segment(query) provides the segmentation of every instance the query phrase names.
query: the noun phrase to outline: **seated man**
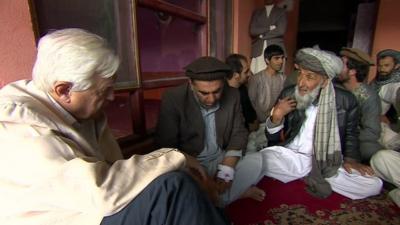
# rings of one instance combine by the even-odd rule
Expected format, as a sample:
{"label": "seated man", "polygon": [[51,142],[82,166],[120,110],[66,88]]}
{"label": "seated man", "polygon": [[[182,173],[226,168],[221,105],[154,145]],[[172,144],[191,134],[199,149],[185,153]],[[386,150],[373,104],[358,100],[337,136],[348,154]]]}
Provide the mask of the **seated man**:
{"label": "seated man", "polygon": [[0,90],[0,135],[2,159],[0,165],[1,172],[0,181],[1,203],[0,224],[55,224],[84,225],[167,224],[227,224],[212,204],[203,194],[190,176],[182,172],[169,172],[185,168],[193,169],[200,174],[205,174],[201,167],[193,158],[173,149],[161,149],[148,155],[136,155],[124,160],[120,148],[110,132],[102,109],[107,102],[113,99],[113,85],[119,64],[118,58],[108,46],[103,38],[80,29],[65,29],[50,33],[40,39],[36,61],[33,70],[33,80],[24,80],[9,84]]}
{"label": "seated man", "polygon": [[358,129],[359,113],[356,99],[352,94],[341,88],[334,88],[331,80],[342,71],[342,61],[338,57],[323,51],[310,48],[303,48],[296,55],[296,62],[299,67],[299,77],[296,85],[283,90],[268,119],[266,133],[270,146],[262,150],[264,170],[266,176],[272,177],[283,182],[288,182],[305,177],[309,193],[319,197],[328,197],[334,191],[352,199],[358,199],[378,194],[381,190],[382,182],[379,178],[372,176],[373,172],[370,167],[360,164],[360,155],[358,149]]}
{"label": "seated man", "polygon": [[394,184],[397,188],[390,191],[389,195],[399,208],[400,206],[400,153],[392,150],[384,150],[376,153],[372,158],[370,162],[371,165],[377,175],[386,181]]}
{"label": "seated man", "polygon": [[377,55],[377,74],[375,82],[376,87],[378,91],[379,96],[381,100],[382,110],[382,130],[381,141],[384,146],[389,149],[400,150],[400,134],[396,131],[392,129],[390,120],[386,116],[386,115],[391,107],[395,108],[396,113],[395,117],[395,121],[397,121],[400,114],[400,52],[392,49],[381,50]]}
{"label": "seated man", "polygon": [[248,79],[251,74],[248,61],[246,57],[242,55],[238,54],[230,54],[226,59],[226,64],[231,67],[232,73],[228,73],[227,78],[227,82],[229,86],[234,88],[238,88],[240,95],[240,100],[242,108],[242,112],[245,120],[245,125],[249,132],[254,131],[258,129],[258,122],[256,113],[254,109],[251,104],[248,94],[247,83]]}
{"label": "seated man", "polygon": [[189,64],[186,68],[185,74],[190,78],[189,82],[166,91],[162,99],[161,108],[156,131],[155,141],[161,147],[173,147],[195,157],[206,169],[211,179],[215,181],[217,191],[221,196],[219,203],[221,207],[241,197],[251,197],[258,200],[262,200],[264,196],[264,191],[250,185],[256,184],[260,178],[261,168],[261,158],[257,156],[249,156],[244,160],[239,160],[242,156],[246,146],[248,133],[245,127],[240,105],[239,91],[224,84],[226,75],[230,70],[229,66],[213,57],[202,57]]}
{"label": "seated man", "polygon": [[381,114],[381,108],[379,96],[373,88],[365,83],[364,82],[368,74],[370,66],[374,63],[367,54],[356,48],[343,48],[340,52],[343,63],[343,70],[338,79],[339,82],[343,84],[344,88],[353,93],[357,100],[360,110],[360,116],[359,127],[360,131],[359,140],[360,141],[359,150],[361,154],[361,162],[368,164],[373,154],[384,148],[377,142],[380,138],[381,132],[380,118]]}

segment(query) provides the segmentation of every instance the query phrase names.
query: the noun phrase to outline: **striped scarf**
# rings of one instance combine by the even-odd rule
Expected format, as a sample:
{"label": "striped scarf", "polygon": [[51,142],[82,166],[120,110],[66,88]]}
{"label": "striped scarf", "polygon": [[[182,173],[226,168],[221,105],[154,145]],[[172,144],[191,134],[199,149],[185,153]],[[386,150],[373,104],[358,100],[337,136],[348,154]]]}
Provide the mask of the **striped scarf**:
{"label": "striped scarf", "polygon": [[320,74],[328,76],[328,84],[322,89],[319,97],[317,118],[315,123],[314,138],[312,169],[311,171],[305,179],[309,193],[318,197],[327,198],[332,192],[332,190],[325,178],[330,177],[336,174],[338,169],[342,163],[342,159],[341,146],[338,126],[337,117],[335,91],[331,80],[338,74],[341,72],[343,65],[341,59],[334,55],[323,51],[309,48],[301,49],[296,56],[296,62],[300,65]]}
{"label": "striped scarf", "polygon": [[322,169],[322,175],[325,177],[329,177],[335,174],[342,161],[340,138],[339,134],[336,110],[336,104],[335,93],[334,88],[332,82],[329,83],[321,92],[319,99],[318,107],[319,107],[315,125],[314,140],[314,155],[320,169]]}

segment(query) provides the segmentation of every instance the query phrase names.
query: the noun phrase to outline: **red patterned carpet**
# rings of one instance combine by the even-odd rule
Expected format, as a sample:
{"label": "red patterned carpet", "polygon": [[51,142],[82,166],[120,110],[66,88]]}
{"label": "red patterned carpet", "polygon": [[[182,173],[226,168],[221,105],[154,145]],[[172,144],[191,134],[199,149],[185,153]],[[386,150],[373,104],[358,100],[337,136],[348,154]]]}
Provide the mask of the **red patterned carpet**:
{"label": "red patterned carpet", "polygon": [[386,190],[380,195],[361,200],[351,200],[345,197],[335,193],[326,199],[318,199],[308,194],[305,190],[305,184],[302,180],[295,181],[285,184],[279,181],[266,177],[256,185],[266,191],[267,195],[266,199],[262,202],[258,202],[250,199],[241,199],[228,206],[226,210],[234,225],[263,224],[307,224],[358,225],[384,225],[388,224],[395,225],[400,225],[400,208],[395,205],[387,196]]}

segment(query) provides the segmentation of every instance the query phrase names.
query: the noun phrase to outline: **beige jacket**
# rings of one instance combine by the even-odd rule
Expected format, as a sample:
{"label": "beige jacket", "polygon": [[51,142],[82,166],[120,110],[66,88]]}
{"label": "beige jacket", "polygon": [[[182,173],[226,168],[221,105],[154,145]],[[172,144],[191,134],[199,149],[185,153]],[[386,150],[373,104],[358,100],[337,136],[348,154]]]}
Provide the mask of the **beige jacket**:
{"label": "beige jacket", "polygon": [[20,81],[6,86],[0,92],[0,152],[2,156],[0,160],[0,224],[8,225],[21,224],[44,225],[66,224],[71,225],[92,225],[99,224],[104,216],[111,215],[122,209],[153,180],[160,175],[183,167],[185,163],[184,155],[173,149],[161,149],[150,154],[142,156],[136,155],[123,161],[120,149],[107,127],[105,117],[95,122],[98,143],[92,143],[85,140],[82,136],[81,130],[75,128],[57,108],[48,96],[35,88],[32,82],[26,81]]}

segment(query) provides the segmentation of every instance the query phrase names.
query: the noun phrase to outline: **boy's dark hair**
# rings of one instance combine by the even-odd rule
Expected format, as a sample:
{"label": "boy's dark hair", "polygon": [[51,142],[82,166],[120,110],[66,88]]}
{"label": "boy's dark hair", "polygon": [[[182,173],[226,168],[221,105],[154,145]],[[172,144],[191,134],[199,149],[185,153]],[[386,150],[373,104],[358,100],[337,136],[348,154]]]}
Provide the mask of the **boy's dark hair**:
{"label": "boy's dark hair", "polygon": [[282,47],[281,47],[278,45],[269,45],[264,51],[264,59],[272,60],[270,59],[274,56],[280,55],[284,55],[284,51],[283,51]]}

